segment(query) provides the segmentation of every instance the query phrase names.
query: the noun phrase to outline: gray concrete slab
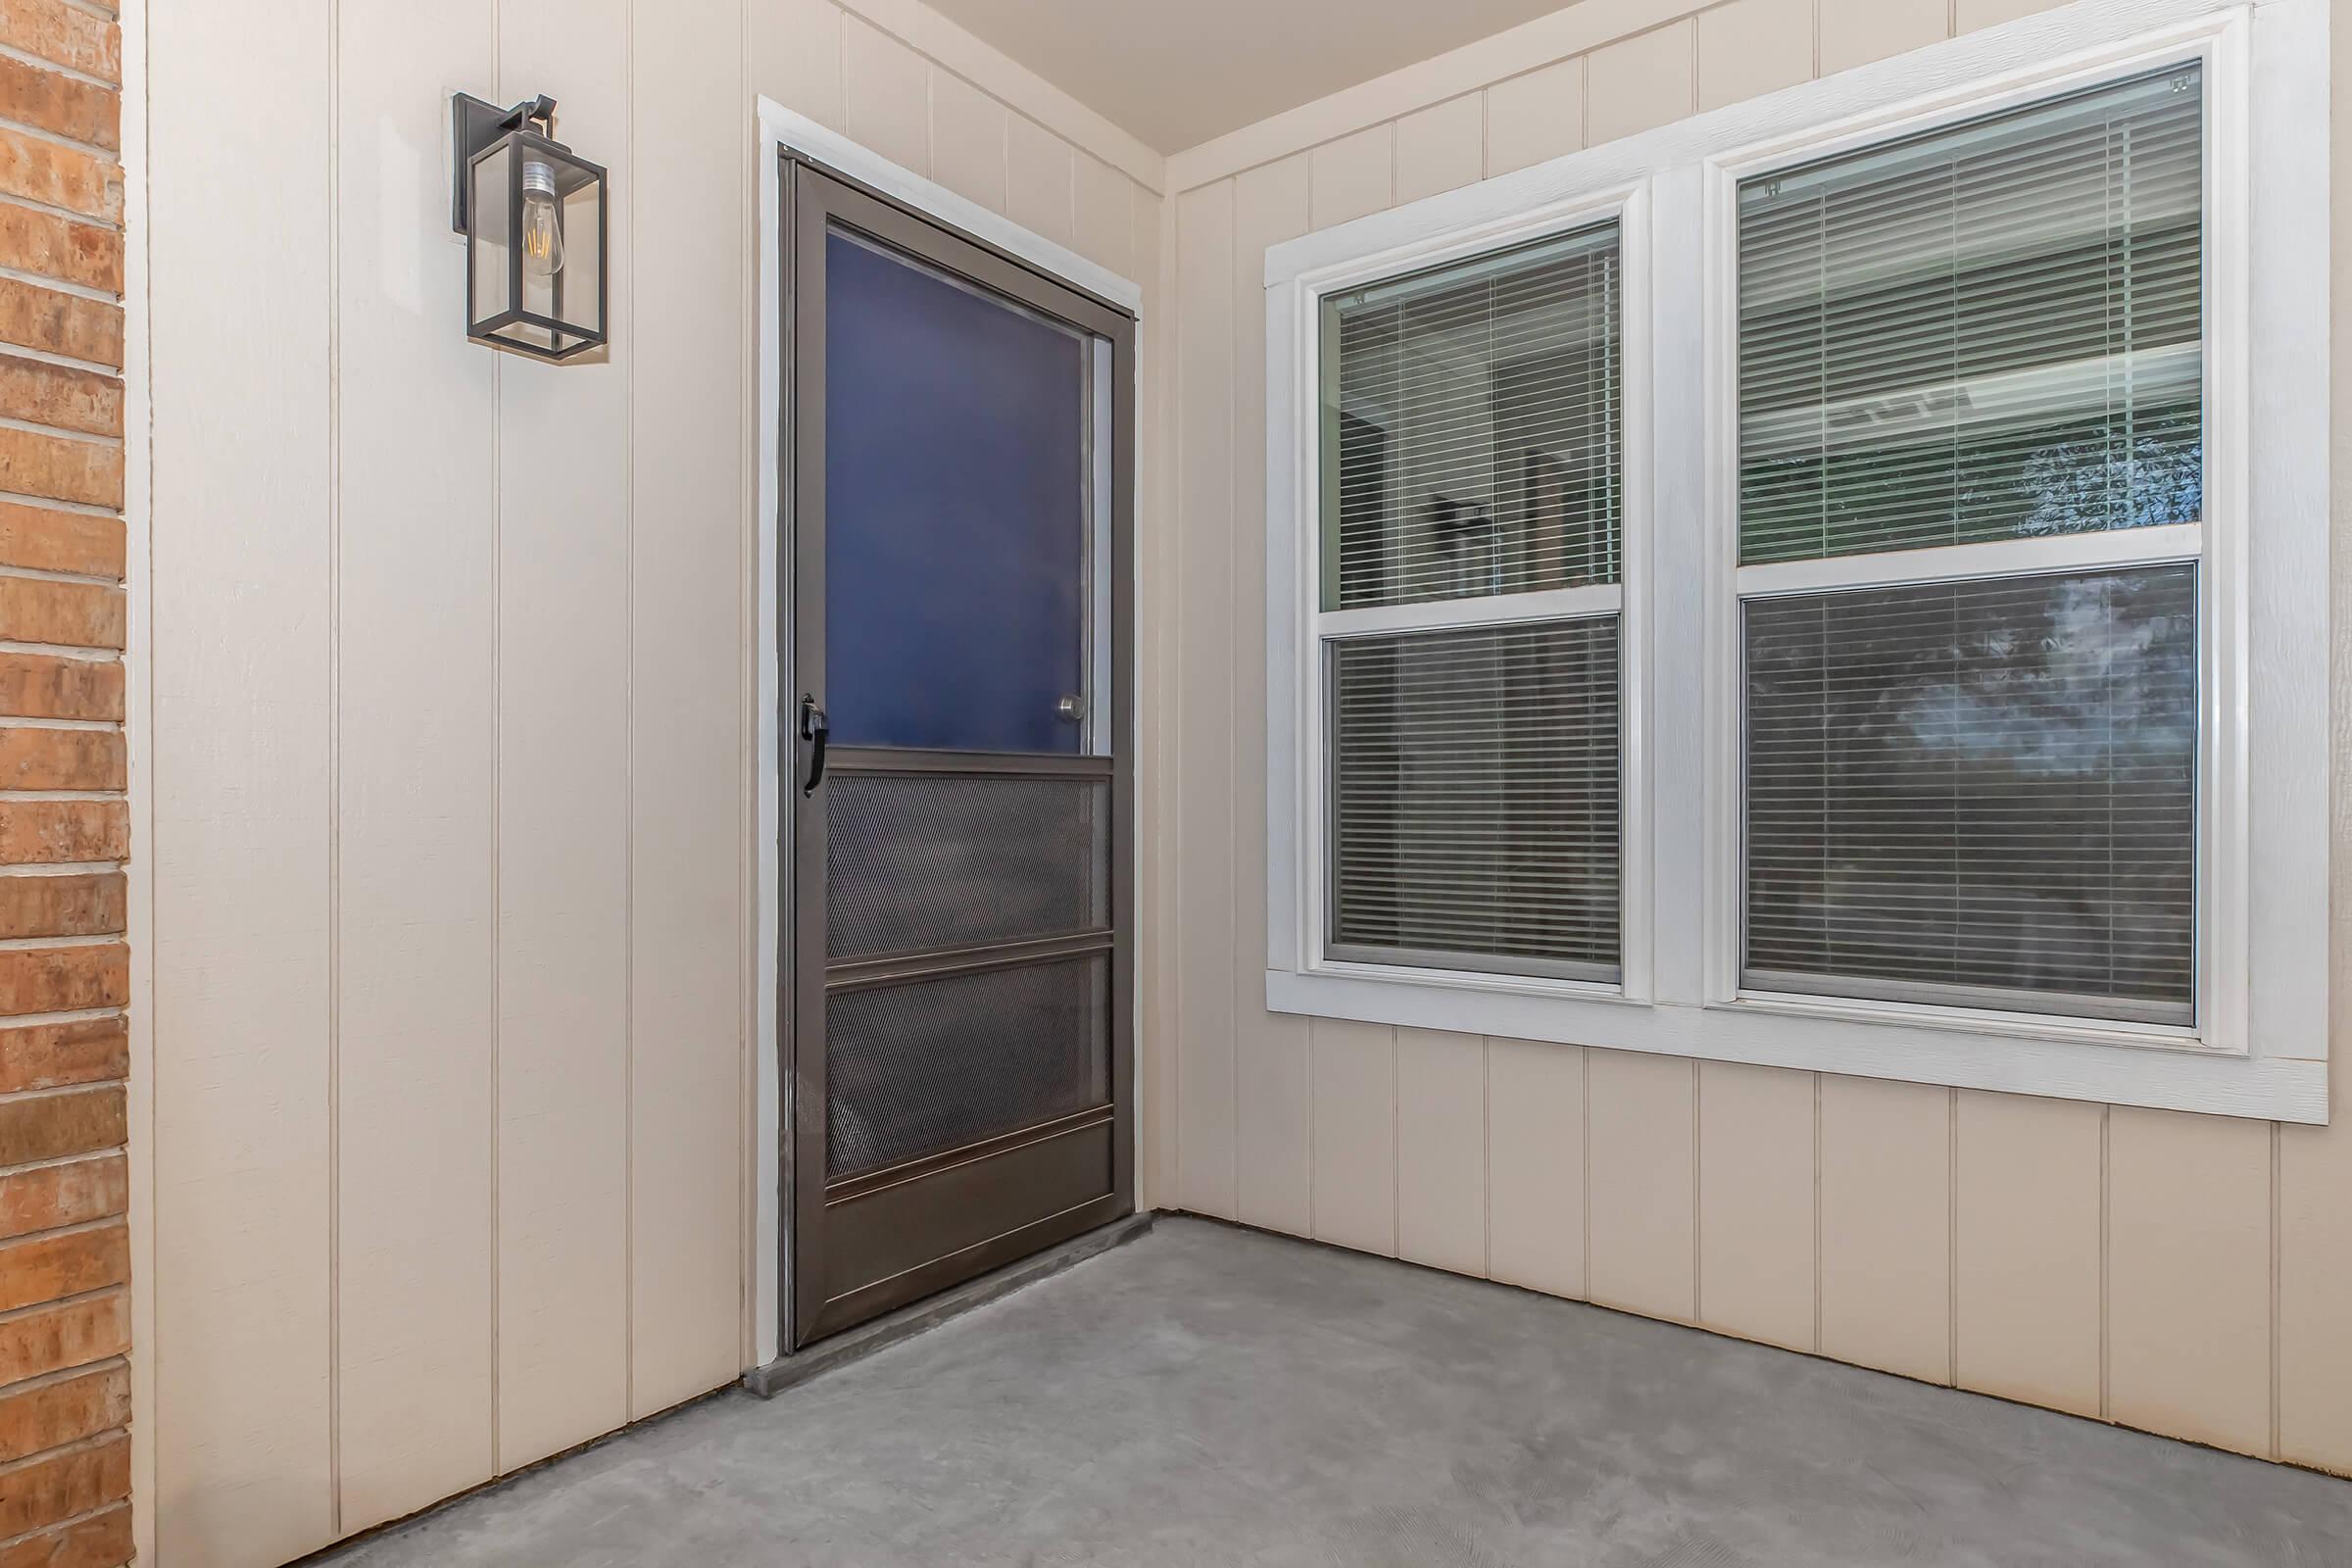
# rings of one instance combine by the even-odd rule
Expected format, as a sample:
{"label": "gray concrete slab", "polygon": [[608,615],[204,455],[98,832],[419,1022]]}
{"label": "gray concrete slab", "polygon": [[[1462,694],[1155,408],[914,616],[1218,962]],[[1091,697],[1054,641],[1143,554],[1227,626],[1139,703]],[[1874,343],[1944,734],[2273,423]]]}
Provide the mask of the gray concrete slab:
{"label": "gray concrete slab", "polygon": [[1138,1242],[764,1401],[730,1394],[329,1556],[349,1568],[850,1564],[1407,1565],[1576,1564],[1604,1568],[2082,1568],[2125,1564],[2318,1568],[2352,1564],[2352,1484],[1469,1280],[1192,1220],[1171,1219]]}

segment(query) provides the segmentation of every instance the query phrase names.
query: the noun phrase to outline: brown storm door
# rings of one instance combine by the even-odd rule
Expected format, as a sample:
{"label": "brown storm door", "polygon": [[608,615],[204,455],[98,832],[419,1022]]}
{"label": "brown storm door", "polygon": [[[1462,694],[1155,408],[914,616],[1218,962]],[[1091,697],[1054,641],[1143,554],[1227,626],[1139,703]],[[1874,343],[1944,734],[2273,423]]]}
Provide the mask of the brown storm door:
{"label": "brown storm door", "polygon": [[1132,1205],[1130,603],[1134,321],[1125,314],[859,186],[786,158],[788,521],[783,726],[789,909],[782,965],[789,1072],[790,1342],[796,1348],[1130,1212]]}

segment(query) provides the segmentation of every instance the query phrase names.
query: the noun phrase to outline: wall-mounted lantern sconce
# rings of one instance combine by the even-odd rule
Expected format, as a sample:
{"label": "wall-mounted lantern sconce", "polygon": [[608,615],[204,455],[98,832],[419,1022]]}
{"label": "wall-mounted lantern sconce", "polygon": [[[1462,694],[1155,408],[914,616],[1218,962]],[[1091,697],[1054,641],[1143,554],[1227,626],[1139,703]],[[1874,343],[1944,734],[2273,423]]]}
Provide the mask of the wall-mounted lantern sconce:
{"label": "wall-mounted lantern sconce", "polygon": [[452,96],[455,157],[454,227],[466,236],[467,334],[474,341],[553,360],[564,360],[607,341],[607,171],[578,158],[549,135],[556,103],[544,95],[507,111],[463,93]]}

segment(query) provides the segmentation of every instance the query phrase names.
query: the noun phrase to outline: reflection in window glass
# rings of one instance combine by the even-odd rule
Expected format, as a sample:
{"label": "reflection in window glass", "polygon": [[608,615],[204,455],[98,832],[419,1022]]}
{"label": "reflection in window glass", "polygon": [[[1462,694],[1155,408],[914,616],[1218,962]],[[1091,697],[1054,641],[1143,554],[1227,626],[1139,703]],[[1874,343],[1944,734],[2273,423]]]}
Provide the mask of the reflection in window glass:
{"label": "reflection in window glass", "polygon": [[1350,609],[1616,582],[1620,518],[1620,266],[1616,224],[1611,223],[1324,298],[1324,609]]}
{"label": "reflection in window glass", "polygon": [[1740,191],[1740,561],[1751,564],[2198,521],[2203,507],[2202,70],[2190,65],[1746,182]]}
{"label": "reflection in window glass", "polygon": [[2185,1023],[2193,1001],[2196,740],[2196,570],[2182,565],[1752,600],[1746,604],[1746,985],[1760,989],[1933,1000]]}

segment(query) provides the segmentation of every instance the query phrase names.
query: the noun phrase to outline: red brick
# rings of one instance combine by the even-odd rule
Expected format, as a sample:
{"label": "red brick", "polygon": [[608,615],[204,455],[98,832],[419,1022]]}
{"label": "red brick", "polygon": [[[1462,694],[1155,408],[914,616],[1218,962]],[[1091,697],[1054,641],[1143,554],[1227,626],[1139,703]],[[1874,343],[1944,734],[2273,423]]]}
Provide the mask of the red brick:
{"label": "red brick", "polygon": [[120,1016],[0,1029],[0,1093],[12,1093],[120,1079],[127,1077],[127,1020]]}
{"label": "red brick", "polygon": [[28,1533],[90,1513],[129,1495],[129,1443],[125,1435],[101,1440],[0,1468],[0,1538]]}
{"label": "red brick", "polygon": [[0,111],[9,119],[71,140],[113,150],[120,149],[121,91],[73,77],[12,57],[0,56]]}
{"label": "red brick", "polygon": [[58,1159],[119,1148],[126,1141],[124,1090],[119,1084],[24,1096],[0,1101],[0,1166]]}
{"label": "red brick", "polygon": [[130,1298],[127,1291],[118,1289],[69,1301],[44,1305],[0,1320],[0,1383],[8,1383],[87,1364],[126,1352],[130,1342]]}
{"label": "red brick", "polygon": [[84,1230],[46,1234],[0,1245],[0,1311],[9,1311],[123,1284],[128,1276],[127,1228],[119,1222]]}
{"label": "red brick", "polygon": [[122,230],[0,200],[0,266],[119,295],[124,287],[124,237]]}
{"label": "red brick", "polygon": [[118,1504],[59,1527],[0,1547],[0,1568],[122,1568],[131,1561],[134,1549],[129,1505]]}
{"label": "red brick", "polygon": [[127,948],[119,942],[62,947],[0,950],[0,1015],[122,1006],[128,1003]]}
{"label": "red brick", "polygon": [[[122,590],[101,585],[0,575],[0,637],[34,643],[115,649],[123,647],[126,627],[126,604]],[[18,433],[0,429],[0,437]]]}
{"label": "red brick", "polygon": [[108,659],[79,659],[67,656],[0,651],[0,716],[121,721],[124,716],[124,670],[120,661]]}
{"label": "red brick", "polygon": [[0,341],[118,368],[123,363],[123,314],[121,306],[46,288],[12,278],[0,278]]}
{"label": "red brick", "polygon": [[121,82],[121,34],[117,24],[60,0],[0,0],[0,44],[114,83]]}
{"label": "red brick", "polygon": [[26,1387],[0,1390],[0,1462],[12,1461],[80,1441],[128,1423],[130,1398],[127,1370],[120,1364]]}
{"label": "red brick", "polygon": [[123,386],[119,377],[20,357],[0,355],[0,416],[88,434],[120,437],[123,432]]}
{"label": "red brick", "polygon": [[134,1549],[129,1505],[116,1504],[103,1511],[0,1547],[0,1568],[122,1568],[131,1561]]}
{"label": "red brick", "polygon": [[123,498],[124,453],[121,446],[0,426],[0,487],[25,495],[120,509]]}
{"label": "red brick", "polygon": [[0,938],[107,935],[121,933],[126,926],[126,880],[122,872],[0,875]]}
{"label": "red brick", "polygon": [[0,1176],[0,1240],[114,1217],[125,1212],[127,1200],[127,1170],[124,1155],[115,1153],[67,1163],[43,1165]]}
{"label": "red brick", "polygon": [[[110,222],[121,221],[123,201],[122,170],[111,156],[22,132],[0,123],[0,192]],[[0,98],[0,114],[14,107]]]}
{"label": "red brick", "polygon": [[128,852],[127,805],[120,801],[31,801],[0,799],[0,864],[71,863],[125,859]]}
{"label": "red brick", "polygon": [[0,724],[0,789],[44,790],[119,790],[124,788],[126,773],[123,736],[120,730],[72,728]]}
{"label": "red brick", "polygon": [[123,575],[126,549],[125,530],[122,519],[18,502],[0,501],[0,564],[121,579]]}

